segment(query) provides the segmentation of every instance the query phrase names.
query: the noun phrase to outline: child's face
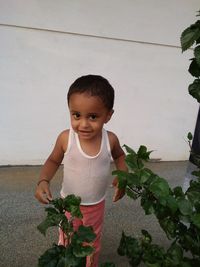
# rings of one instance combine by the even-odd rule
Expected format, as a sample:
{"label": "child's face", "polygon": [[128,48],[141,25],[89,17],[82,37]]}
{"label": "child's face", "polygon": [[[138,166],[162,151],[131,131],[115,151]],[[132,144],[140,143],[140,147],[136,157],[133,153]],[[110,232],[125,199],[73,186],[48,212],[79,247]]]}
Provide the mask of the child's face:
{"label": "child's face", "polygon": [[79,138],[84,139],[91,140],[96,137],[100,135],[104,124],[108,122],[110,119],[112,115],[113,111],[107,109],[102,101],[99,97],[95,96],[91,96],[85,93],[75,93],[70,96],[69,103],[69,108],[71,120],[71,125],[74,130],[79,136]]}

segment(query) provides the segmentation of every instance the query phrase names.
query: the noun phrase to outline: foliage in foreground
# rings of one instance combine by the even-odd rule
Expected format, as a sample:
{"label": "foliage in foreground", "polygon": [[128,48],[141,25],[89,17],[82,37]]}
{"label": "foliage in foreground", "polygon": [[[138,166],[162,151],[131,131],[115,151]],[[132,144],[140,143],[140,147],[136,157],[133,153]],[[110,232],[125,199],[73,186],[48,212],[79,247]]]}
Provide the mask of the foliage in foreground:
{"label": "foliage in foreground", "polygon": [[[81,198],[73,195],[70,195],[63,199],[61,197],[50,202],[50,207],[46,208],[47,216],[45,220],[37,227],[40,232],[45,235],[48,228],[54,226],[60,227],[65,234],[67,243],[67,247],[60,245],[53,244],[53,246],[49,249],[39,258],[38,263],[38,267],[81,267],[85,266],[86,262],[86,256],[91,254],[93,252],[94,248],[89,244],[95,239],[95,235],[91,227],[86,227],[81,225],[77,231],[73,231],[73,222],[74,218],[83,218],[80,210],[80,206]],[[70,212],[71,218],[68,220],[65,214],[66,211]]]}
{"label": "foliage in foreground", "polygon": [[165,179],[152,172],[151,170],[145,167],[143,162],[148,160],[150,153],[145,146],[140,146],[137,153],[129,147],[125,146],[127,153],[126,162],[131,172],[118,171],[114,171],[113,174],[119,176],[119,188],[125,188],[127,196],[135,200],[140,199],[142,208],[144,209],[146,215],[153,214],[155,215],[161,227],[165,233],[167,238],[172,242],[167,250],[160,246],[153,243],[151,235],[145,230],[141,231],[142,235],[139,239],[133,236],[127,236],[123,232],[118,250],[119,255],[127,257],[131,266],[137,266],[142,262],[149,267],[193,267],[200,266],[200,171],[194,173],[197,177],[197,181],[191,181],[190,186],[184,194],[180,185],[172,189]]}

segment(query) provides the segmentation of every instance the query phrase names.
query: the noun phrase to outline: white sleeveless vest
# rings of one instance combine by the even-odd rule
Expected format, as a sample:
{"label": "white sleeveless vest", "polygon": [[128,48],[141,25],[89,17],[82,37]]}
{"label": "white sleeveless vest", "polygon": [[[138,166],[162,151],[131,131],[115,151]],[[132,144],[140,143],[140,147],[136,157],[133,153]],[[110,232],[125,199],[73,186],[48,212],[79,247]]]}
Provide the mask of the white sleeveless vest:
{"label": "white sleeveless vest", "polygon": [[64,173],[62,186],[60,194],[63,198],[70,194],[74,194],[81,197],[81,205],[93,205],[98,203],[102,201],[105,197],[107,187],[108,187],[110,172],[111,154],[109,141],[107,131],[104,129],[102,129],[102,137],[100,150],[98,154],[94,156],[90,156],[85,153],[82,149],[79,140],[78,136],[73,129],[70,129],[69,134],[68,146],[63,159],[64,167]]}

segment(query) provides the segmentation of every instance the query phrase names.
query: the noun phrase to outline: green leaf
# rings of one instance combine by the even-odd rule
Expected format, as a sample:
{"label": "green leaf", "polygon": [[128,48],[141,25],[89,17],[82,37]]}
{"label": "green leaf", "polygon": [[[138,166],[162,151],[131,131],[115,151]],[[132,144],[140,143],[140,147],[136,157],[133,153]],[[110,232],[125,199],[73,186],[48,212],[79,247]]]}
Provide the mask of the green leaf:
{"label": "green leaf", "polygon": [[181,263],[183,259],[183,249],[181,248],[182,247],[176,244],[172,244],[170,248],[169,248],[167,252],[169,259],[170,257],[171,265],[174,266],[179,266],[180,262]]}
{"label": "green leaf", "polygon": [[133,149],[128,146],[124,144],[123,147],[125,147],[125,148],[127,152],[127,153],[131,154],[136,155],[136,153]]}
{"label": "green leaf", "polygon": [[178,187],[175,187],[173,191],[174,191],[174,194],[176,198],[184,197],[184,194],[182,188],[180,186],[176,186]]}
{"label": "green leaf", "polygon": [[163,263],[165,253],[163,248],[155,244],[151,244],[148,248],[148,249],[144,251],[143,259],[145,264],[145,266],[153,267],[162,266],[162,261]]}
{"label": "green leaf", "polygon": [[129,154],[128,154],[125,159],[125,161],[128,167],[132,170],[137,170],[138,168],[138,160],[137,155]]}
{"label": "green leaf", "polygon": [[198,46],[194,49],[194,53],[197,64],[200,66],[200,46]]}
{"label": "green leaf", "polygon": [[159,223],[162,228],[165,232],[168,238],[169,239],[174,238],[176,235],[176,230],[178,226],[175,222],[172,221],[170,217],[168,218],[164,218],[160,220],[159,219]]}
{"label": "green leaf", "polygon": [[155,212],[153,202],[149,200],[148,195],[147,197],[144,193],[144,195],[142,195],[141,200],[141,206],[142,206],[144,210],[146,215],[147,215],[151,214]]}
{"label": "green leaf", "polygon": [[77,233],[76,231],[77,237],[79,242],[86,242],[88,243],[94,241],[94,240],[96,236],[96,234],[94,232],[92,227],[90,226],[85,226],[81,225],[78,229]]}
{"label": "green leaf", "polygon": [[126,187],[127,183],[127,178],[129,175],[129,173],[125,171],[120,170],[116,170],[112,172],[112,175],[116,175],[118,178],[118,186],[120,189],[124,189]]}
{"label": "green leaf", "polygon": [[144,168],[146,169],[142,169],[140,172],[140,183],[143,184],[147,182],[148,180],[152,175],[153,174],[151,170]]}
{"label": "green leaf", "polygon": [[62,198],[58,198],[56,199],[55,199],[51,201],[50,202],[51,205],[55,205],[54,206],[60,213],[64,213],[63,200]]}
{"label": "green leaf", "polygon": [[190,188],[189,188],[186,193],[187,196],[189,200],[193,205],[197,203],[200,203],[200,192],[194,190],[190,190]]}
{"label": "green leaf", "polygon": [[126,254],[126,234],[125,236],[124,232],[122,232],[121,241],[120,239],[120,244],[117,251],[120,256],[125,256]]}
{"label": "green leaf", "polygon": [[175,214],[178,208],[178,205],[176,199],[172,196],[170,195],[166,197],[167,206],[170,210],[172,214]]}
{"label": "green leaf", "polygon": [[48,215],[46,219],[41,223],[37,226],[37,229],[44,235],[46,235],[46,232],[49,227],[58,226],[59,226],[60,222],[64,219],[65,219],[65,215],[63,214],[50,214],[52,215]]}
{"label": "green leaf", "polygon": [[65,198],[63,200],[63,206],[64,210],[68,211],[69,212],[70,212],[72,217],[82,218],[82,215],[80,209],[81,198],[76,196],[72,194],[70,195],[69,195]]}
{"label": "green leaf", "polygon": [[137,153],[138,157],[145,161],[146,161],[149,159],[149,155],[153,152],[151,151],[147,151],[147,147],[143,145],[142,144],[139,148]]}
{"label": "green leaf", "polygon": [[193,83],[189,85],[188,89],[191,96],[192,95],[199,103],[200,101],[200,81],[199,79],[195,79]]}
{"label": "green leaf", "polygon": [[43,255],[41,255],[38,261],[38,267],[57,267],[57,263],[58,263],[60,258],[63,257],[66,248],[63,246],[59,246],[55,244],[54,244],[52,248],[48,249]]}
{"label": "green leaf", "polygon": [[182,215],[187,215],[185,216],[190,215],[191,215],[193,211],[193,209],[191,203],[186,199],[181,199],[183,198],[177,200],[178,202],[178,207]]}
{"label": "green leaf", "polygon": [[199,27],[196,23],[192,25],[183,31],[181,35],[181,42],[182,52],[183,52],[192,46],[196,40],[200,37],[200,31]]}
{"label": "green leaf", "polygon": [[142,253],[142,249],[137,239],[133,238],[135,237],[127,236],[123,233],[125,232],[122,232],[122,236],[120,242],[120,244],[118,250],[117,250],[119,255],[124,256],[126,255],[130,260],[131,258],[131,262],[135,264],[131,266],[138,266],[141,261]]}
{"label": "green leaf", "polygon": [[73,252],[73,248],[71,245],[69,246],[65,249],[65,253],[63,257],[65,258],[65,263],[67,264],[66,267],[73,267],[71,266],[75,267],[79,267],[86,266],[86,257],[76,257]]}
{"label": "green leaf", "polygon": [[193,171],[191,174],[197,177],[200,177],[200,171]]}
{"label": "green leaf", "polygon": [[188,140],[191,141],[192,141],[193,137],[192,133],[190,131],[187,136]]}
{"label": "green leaf", "polygon": [[154,196],[158,198],[168,196],[170,191],[170,189],[168,183],[165,179],[162,178],[157,176],[157,179],[153,181],[150,185],[149,189],[153,194]]}
{"label": "green leaf", "polygon": [[199,76],[200,78],[200,65],[198,65],[196,60],[197,59],[193,58],[188,70],[191,75],[198,78]]}
{"label": "green leaf", "polygon": [[192,223],[200,229],[200,213],[196,213],[198,214],[194,214],[192,217]]}
{"label": "green leaf", "polygon": [[78,218],[82,218],[83,216],[80,209],[80,206],[78,206],[70,205],[70,208],[69,208],[71,216],[74,217]]}
{"label": "green leaf", "polygon": [[81,244],[79,245],[73,246],[73,252],[76,257],[85,257],[89,255],[91,255],[94,250],[95,249],[91,246],[82,246]]}
{"label": "green leaf", "polygon": [[74,195],[74,194],[70,194],[72,195],[69,195],[63,199],[64,204],[64,208],[65,206],[67,207],[71,205],[78,206],[79,206],[81,202],[81,198]]}

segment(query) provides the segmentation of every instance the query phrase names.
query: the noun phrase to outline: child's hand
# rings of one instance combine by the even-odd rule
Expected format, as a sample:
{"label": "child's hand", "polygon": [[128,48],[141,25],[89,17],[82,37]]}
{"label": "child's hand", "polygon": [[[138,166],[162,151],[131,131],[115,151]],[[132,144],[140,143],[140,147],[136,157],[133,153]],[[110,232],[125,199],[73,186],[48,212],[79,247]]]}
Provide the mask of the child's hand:
{"label": "child's hand", "polygon": [[118,186],[118,181],[117,177],[115,177],[112,183],[112,184],[115,188],[114,194],[113,197],[113,202],[115,202],[122,198],[125,194],[125,189],[119,189]]}
{"label": "child's hand", "polygon": [[49,184],[48,183],[44,181],[45,182],[42,182],[37,186],[35,194],[36,199],[40,200],[38,201],[44,204],[48,204],[51,199],[52,201],[52,196],[49,188]]}

